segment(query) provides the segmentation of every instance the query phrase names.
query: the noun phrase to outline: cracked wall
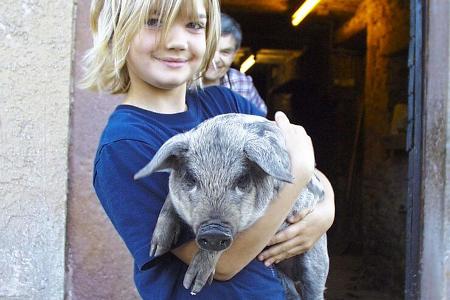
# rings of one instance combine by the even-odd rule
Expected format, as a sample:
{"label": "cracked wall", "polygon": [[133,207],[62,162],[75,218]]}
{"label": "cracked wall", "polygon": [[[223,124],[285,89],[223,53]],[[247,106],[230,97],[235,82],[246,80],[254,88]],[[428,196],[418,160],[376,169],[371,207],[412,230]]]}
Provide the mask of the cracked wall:
{"label": "cracked wall", "polygon": [[27,299],[64,299],[65,232],[66,210],[68,129],[69,122],[73,5],[71,1],[51,0],[3,0],[0,6],[0,169],[0,278],[0,298]]}

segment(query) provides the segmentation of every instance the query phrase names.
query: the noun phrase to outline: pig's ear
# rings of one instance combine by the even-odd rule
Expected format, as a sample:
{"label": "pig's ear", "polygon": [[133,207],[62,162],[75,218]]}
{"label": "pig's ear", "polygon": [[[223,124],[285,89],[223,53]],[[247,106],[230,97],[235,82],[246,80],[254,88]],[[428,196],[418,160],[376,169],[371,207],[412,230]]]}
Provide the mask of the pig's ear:
{"label": "pig's ear", "polygon": [[183,134],[178,134],[166,141],[160,148],[156,153],[151,161],[143,168],[134,175],[134,179],[137,179],[145,177],[155,172],[170,172],[170,170],[174,168],[179,160],[180,156],[188,151],[189,145],[187,137]]}
{"label": "pig's ear", "polygon": [[293,178],[289,170],[290,166],[287,151],[278,144],[275,139],[258,138],[247,141],[244,147],[244,152],[249,160],[253,161],[255,163],[264,171],[269,175],[274,177],[279,180],[286,182],[292,183]]}

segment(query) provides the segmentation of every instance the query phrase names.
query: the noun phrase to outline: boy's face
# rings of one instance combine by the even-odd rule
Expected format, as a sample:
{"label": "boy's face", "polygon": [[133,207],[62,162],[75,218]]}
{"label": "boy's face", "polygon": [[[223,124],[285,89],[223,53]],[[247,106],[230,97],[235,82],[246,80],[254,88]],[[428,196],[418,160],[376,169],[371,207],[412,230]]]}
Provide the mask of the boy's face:
{"label": "boy's face", "polygon": [[220,37],[216,52],[213,59],[206,72],[204,76],[206,82],[213,82],[211,83],[219,84],[220,79],[225,76],[231,65],[234,59],[236,52],[236,41],[234,37],[230,34]]}
{"label": "boy's face", "polygon": [[150,16],[145,27],[141,29],[131,42],[130,49],[127,58],[127,65],[130,76],[131,87],[134,89],[152,87],[167,90],[176,88],[182,86],[189,80],[191,80],[198,71],[205,53],[206,46],[205,27],[207,22],[205,5],[203,0],[193,0],[198,2],[198,21],[190,14],[180,14],[169,29],[165,39],[159,42],[159,38],[162,30],[157,15]]}

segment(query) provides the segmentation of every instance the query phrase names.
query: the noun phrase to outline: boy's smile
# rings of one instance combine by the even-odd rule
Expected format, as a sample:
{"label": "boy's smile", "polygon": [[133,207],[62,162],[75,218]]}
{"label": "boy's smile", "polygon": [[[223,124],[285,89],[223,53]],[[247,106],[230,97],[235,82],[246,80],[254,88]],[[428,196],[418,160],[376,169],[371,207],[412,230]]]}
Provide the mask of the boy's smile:
{"label": "boy's smile", "polygon": [[184,58],[174,57],[163,57],[161,58],[157,57],[156,59],[160,61],[168,67],[171,68],[175,68],[175,69],[184,67],[188,62],[188,59]]}

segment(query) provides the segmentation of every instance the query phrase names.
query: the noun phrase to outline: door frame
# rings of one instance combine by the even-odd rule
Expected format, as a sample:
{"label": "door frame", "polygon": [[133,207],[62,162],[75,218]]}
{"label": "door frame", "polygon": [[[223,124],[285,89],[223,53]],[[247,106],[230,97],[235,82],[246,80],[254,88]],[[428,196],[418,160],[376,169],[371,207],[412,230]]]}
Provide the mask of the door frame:
{"label": "door frame", "polygon": [[445,299],[450,297],[450,261],[445,259],[450,250],[450,154],[449,140],[450,136],[450,111],[449,107],[450,81],[450,39],[449,35],[450,25],[450,1],[428,0],[411,0],[411,40],[408,64],[410,69],[409,88],[408,134],[407,147],[409,154],[406,248],[405,269],[405,299]]}

